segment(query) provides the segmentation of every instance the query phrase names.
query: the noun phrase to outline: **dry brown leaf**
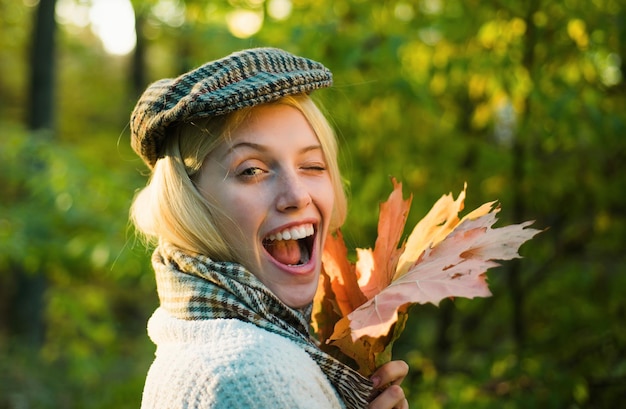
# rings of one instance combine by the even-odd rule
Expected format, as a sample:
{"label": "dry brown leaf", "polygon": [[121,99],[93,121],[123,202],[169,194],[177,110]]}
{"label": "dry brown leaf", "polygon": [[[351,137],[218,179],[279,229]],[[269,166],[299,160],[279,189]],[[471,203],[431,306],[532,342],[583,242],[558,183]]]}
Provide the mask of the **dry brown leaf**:
{"label": "dry brown leaf", "polygon": [[411,201],[402,199],[402,185],[393,179],[394,188],[388,200],[381,205],[377,239],[373,250],[357,249],[357,264],[348,261],[346,248],[340,233],[327,239],[323,263],[327,280],[320,291],[329,299],[314,317],[328,325],[333,324],[333,331],[325,330],[320,338],[322,342],[335,346],[356,363],[361,373],[368,375],[379,365],[390,359],[391,347],[404,328],[409,305],[431,303],[436,305],[446,297],[485,297],[491,295],[486,280],[485,271],[499,264],[493,260],[506,260],[518,257],[519,246],[541,231],[527,227],[533,222],[493,228],[499,208],[492,202],[484,204],[461,219],[458,214],[464,208],[465,188],[455,201],[451,194],[442,196],[428,213],[414,228],[405,245],[399,245]]}

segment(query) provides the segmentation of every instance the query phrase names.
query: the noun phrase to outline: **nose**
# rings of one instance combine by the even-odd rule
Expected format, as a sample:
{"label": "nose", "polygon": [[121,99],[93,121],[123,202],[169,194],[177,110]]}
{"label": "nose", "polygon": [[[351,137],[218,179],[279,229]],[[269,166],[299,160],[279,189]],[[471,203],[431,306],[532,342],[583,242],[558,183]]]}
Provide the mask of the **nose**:
{"label": "nose", "polygon": [[276,203],[277,209],[282,212],[304,208],[310,204],[312,200],[307,186],[296,173],[291,173],[286,175],[284,174],[277,178],[278,192]]}

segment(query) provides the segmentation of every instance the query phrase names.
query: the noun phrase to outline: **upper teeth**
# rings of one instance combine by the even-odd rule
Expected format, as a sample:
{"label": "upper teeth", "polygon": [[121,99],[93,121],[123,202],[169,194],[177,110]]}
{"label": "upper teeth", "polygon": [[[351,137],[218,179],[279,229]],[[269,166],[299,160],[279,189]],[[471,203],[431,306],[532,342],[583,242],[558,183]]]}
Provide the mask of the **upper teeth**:
{"label": "upper teeth", "polygon": [[310,236],[314,234],[314,229],[312,224],[308,224],[290,228],[289,228],[277,233],[269,235],[267,239],[271,241],[278,240],[298,240]]}

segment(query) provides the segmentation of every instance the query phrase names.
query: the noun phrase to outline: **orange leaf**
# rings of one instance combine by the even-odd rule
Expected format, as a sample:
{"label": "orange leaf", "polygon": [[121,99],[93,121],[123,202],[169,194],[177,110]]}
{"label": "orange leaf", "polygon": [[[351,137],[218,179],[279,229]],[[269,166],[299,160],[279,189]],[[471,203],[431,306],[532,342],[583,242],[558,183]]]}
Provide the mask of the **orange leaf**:
{"label": "orange leaf", "polygon": [[354,266],[348,259],[347,254],[347,249],[345,245],[341,231],[338,230],[335,235],[329,234],[326,240],[322,257],[323,269],[325,274],[329,277],[332,290],[336,302],[342,316],[345,316],[364,303],[367,299],[359,287],[358,282],[358,278],[355,273]]}
{"label": "orange leaf", "polygon": [[336,322],[342,318],[341,312],[339,309],[332,289],[330,277],[323,271],[320,275],[318,289],[313,300],[312,319],[311,325],[318,339],[323,341],[327,339],[332,335]]}
{"label": "orange leaf", "polygon": [[494,206],[494,202],[486,203],[459,220],[459,212],[463,209],[466,186],[455,201],[451,194],[442,196],[424,218],[416,225],[405,244],[399,247],[411,200],[402,198],[402,185],[392,178],[394,188],[387,201],[381,204],[377,238],[373,249],[357,249],[357,264],[349,262],[341,231],[327,238],[323,256],[323,269],[319,289],[315,299],[314,325],[323,345],[339,349],[338,354],[358,366],[358,371],[367,376],[379,365],[389,360],[393,343],[400,335],[406,322],[409,306],[413,304],[438,303],[447,297],[485,297],[490,295],[485,273],[488,269],[498,265],[494,260],[506,260],[518,257],[519,246],[541,231],[527,227],[533,222],[493,228],[499,208]]}
{"label": "orange leaf", "polygon": [[373,338],[368,336],[364,336],[356,340],[351,337],[350,321],[345,317],[336,323],[334,333],[328,341],[329,344],[338,347],[343,353],[349,357],[356,363],[358,371],[365,376],[368,376],[376,370],[376,357],[385,350],[386,344],[386,339],[380,338]]}
{"label": "orange leaf", "polygon": [[358,259],[356,267],[360,287],[365,296],[369,299],[389,285],[394,274],[398,260],[402,251],[398,246],[404,229],[412,198],[403,201],[402,192],[402,184],[391,178],[394,188],[387,201],[381,204],[378,225],[378,233],[373,253],[369,250],[357,249]]}
{"label": "orange leaf", "polygon": [[387,336],[379,337],[372,337],[365,335],[355,340],[352,336],[349,319],[344,318],[336,323],[333,334],[328,339],[327,344],[339,348],[342,354],[350,358],[356,365],[355,369],[359,371],[364,376],[368,377],[381,365],[390,361],[392,357],[392,347],[394,342],[399,338],[405,327],[408,316],[406,307],[398,310],[399,318]]}

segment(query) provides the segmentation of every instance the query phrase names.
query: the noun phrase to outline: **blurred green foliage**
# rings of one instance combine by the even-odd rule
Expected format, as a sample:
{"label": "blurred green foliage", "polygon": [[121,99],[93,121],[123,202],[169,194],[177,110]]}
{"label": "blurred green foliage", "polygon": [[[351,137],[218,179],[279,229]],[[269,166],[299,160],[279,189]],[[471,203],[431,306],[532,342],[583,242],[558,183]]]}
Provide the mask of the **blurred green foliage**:
{"label": "blurred green foliage", "polygon": [[[405,387],[412,407],[533,408],[611,408],[626,399],[626,247],[626,25],[626,6],[618,0],[521,1],[391,0],[372,2],[353,0],[259,0],[255,1],[133,0],[147,65],[141,67],[146,81],[174,75],[232,51],[251,46],[277,46],[324,62],[334,73],[335,87],[315,95],[324,105],[341,138],[343,167],[351,198],[350,214],[343,232],[350,247],[372,246],[375,237],[378,205],[391,192],[390,176],[397,177],[414,197],[408,227],[417,222],[441,194],[460,191],[468,183],[467,209],[492,200],[500,200],[503,224],[535,219],[535,226],[548,229],[521,250],[525,258],[489,272],[493,298],[445,301],[439,306],[416,306],[394,353],[412,366]],[[147,250],[135,238],[126,218],[134,192],[146,182],[146,168],[129,149],[128,117],[137,96],[131,79],[132,57],[108,55],[88,26],[72,25],[59,17],[54,130],[31,131],[26,124],[29,42],[36,2],[0,0],[0,186],[0,408],[138,408],[143,381],[155,349],[145,334],[145,322],[158,303]],[[251,11],[264,22],[259,31],[244,39],[232,35],[225,22],[237,11]],[[24,298],[35,306],[41,301],[43,339],[37,343],[24,334],[38,322],[18,322]],[[22,282],[32,280],[44,285],[43,300],[30,299],[19,291]],[[89,1],[57,0],[64,5],[89,6]],[[285,18],[279,12],[282,4],[291,6]]]}

